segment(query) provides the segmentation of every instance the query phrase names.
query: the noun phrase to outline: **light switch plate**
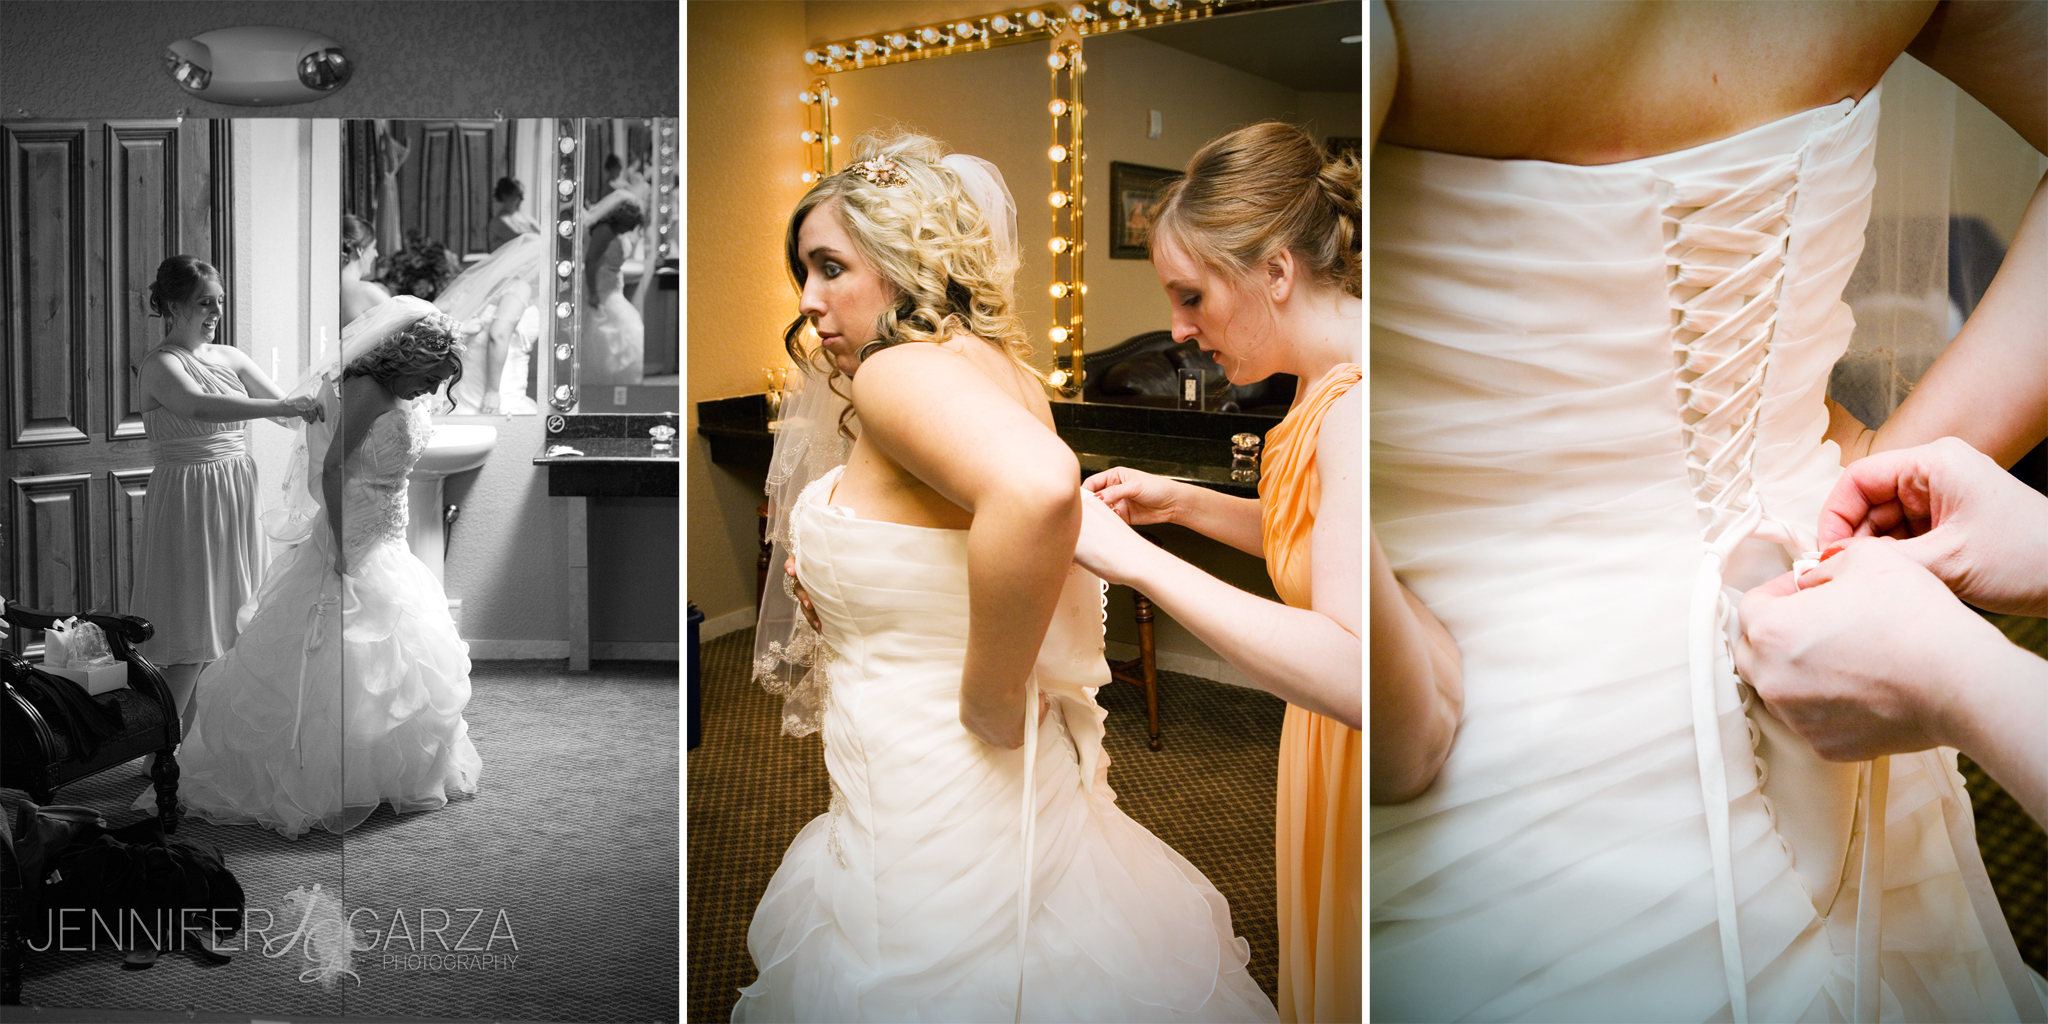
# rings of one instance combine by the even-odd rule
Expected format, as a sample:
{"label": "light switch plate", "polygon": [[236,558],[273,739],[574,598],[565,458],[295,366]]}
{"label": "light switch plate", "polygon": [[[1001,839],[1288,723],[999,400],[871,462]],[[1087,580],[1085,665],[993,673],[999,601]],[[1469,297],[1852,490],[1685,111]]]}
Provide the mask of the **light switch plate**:
{"label": "light switch plate", "polygon": [[626,386],[614,386],[613,392],[612,404],[616,406],[622,406],[628,403],[628,390]]}

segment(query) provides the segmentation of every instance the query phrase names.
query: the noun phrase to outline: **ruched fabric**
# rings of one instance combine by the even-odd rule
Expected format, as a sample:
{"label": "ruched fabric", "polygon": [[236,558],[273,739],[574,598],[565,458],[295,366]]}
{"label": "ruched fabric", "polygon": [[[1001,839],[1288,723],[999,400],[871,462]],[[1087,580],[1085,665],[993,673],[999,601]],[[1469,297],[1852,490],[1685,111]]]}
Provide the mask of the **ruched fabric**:
{"label": "ruched fabric", "polygon": [[1032,684],[1053,704],[1031,743],[1015,751],[994,749],[967,733],[957,717],[967,632],[967,533],[860,519],[827,501],[841,469],[807,487],[791,520],[798,574],[818,611],[830,652],[814,670],[830,673],[822,735],[833,794],[830,809],[799,832],[761,899],[748,934],[758,974],[733,1011],[734,1021],[1274,1021],[1274,1008],[1245,971],[1250,950],[1231,930],[1228,904],[1196,868],[1115,807],[1101,741],[1106,714],[1093,695],[1108,679],[1103,656],[1102,583],[1073,567],[1037,661]]}
{"label": "ruched fabric", "polygon": [[1952,750],[1895,757],[1864,766],[1826,764],[1755,702],[1734,675],[1728,647],[1741,590],[1779,573],[1812,538],[1820,504],[1840,472],[1821,397],[1854,325],[1839,295],[1862,249],[1879,95],[1841,102],[1671,155],[1596,167],[1478,159],[1381,145],[1373,168],[1372,518],[1396,574],[1450,630],[1462,652],[1467,705],[1449,760],[1424,797],[1371,811],[1373,1017],[1400,1020],[2039,1020],[2040,1006],[1997,907],[1973,896],[1984,879]]}
{"label": "ruched fabric", "polygon": [[[254,460],[247,455],[245,422],[218,423],[187,419],[160,405],[142,413],[153,461],[138,540],[129,612],[149,620],[156,632],[140,649],[157,664],[205,663],[217,659],[236,643],[236,611],[256,589],[265,552],[257,521],[257,480]],[[176,344],[158,348],[177,357],[191,378],[210,395],[247,396],[238,376],[204,361]]]}
{"label": "ruched fabric", "polygon": [[[334,535],[324,516],[301,542],[285,548],[269,567],[260,590],[239,610],[240,636],[234,648],[200,675],[193,726],[180,751],[180,797],[186,812],[213,822],[259,824],[292,839],[314,828],[340,833],[359,824],[383,803],[400,812],[435,809],[478,790],[481,763],[462,716],[470,696],[468,648],[455,631],[442,586],[405,544],[406,478],[431,432],[428,399],[409,402],[379,418],[344,465],[342,524],[347,573],[336,573]],[[317,468],[334,436],[339,404],[329,391],[327,420],[309,427],[307,457]],[[153,794],[145,791],[135,805],[152,807]]]}

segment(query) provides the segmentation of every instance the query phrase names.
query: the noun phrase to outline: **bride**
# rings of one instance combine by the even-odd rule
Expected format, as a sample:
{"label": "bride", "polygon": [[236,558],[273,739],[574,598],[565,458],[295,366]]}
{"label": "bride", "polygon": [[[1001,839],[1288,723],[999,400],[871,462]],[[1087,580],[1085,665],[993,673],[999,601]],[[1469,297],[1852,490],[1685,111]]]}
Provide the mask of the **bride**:
{"label": "bride", "polygon": [[440,583],[406,546],[406,480],[432,430],[426,403],[442,381],[459,377],[461,348],[454,322],[421,299],[400,296],[373,307],[344,328],[339,362],[315,371],[292,394],[317,397],[325,418],[306,427],[285,484],[285,504],[263,516],[271,537],[289,545],[269,566],[262,586],[238,614],[239,635],[233,648],[200,677],[198,713],[179,753],[179,793],[185,811],[216,823],[257,823],[292,839],[316,827],[339,833],[361,823],[383,802],[402,812],[437,808],[476,791],[481,764],[462,715],[470,694],[466,647],[455,632]]}
{"label": "bride", "polygon": [[539,289],[548,255],[548,237],[536,231],[518,234],[459,275],[434,299],[434,304],[458,323],[460,331],[469,338],[462,355],[462,372],[451,379],[446,396],[457,414],[534,414],[539,406],[528,390],[528,373],[540,325]]}
{"label": "bride", "polygon": [[776,530],[823,625],[813,633],[783,593],[763,608],[756,676],[786,696],[785,732],[823,731],[831,807],[798,834],[760,901],[748,937],[759,975],[734,1008],[734,1021],[1276,1020],[1275,1009],[1246,973],[1247,945],[1232,933],[1227,903],[1198,870],[1115,807],[1103,748],[1103,583],[1070,564],[1083,510],[1076,459],[1058,437],[1011,301],[1017,261],[1014,205],[993,166],[912,136],[858,143],[855,164],[817,184],[797,207],[786,238],[789,266],[803,293],[787,342],[798,363],[817,370],[783,425],[774,468]]}
{"label": "bride", "polygon": [[[1857,765],[1823,762],[1739,685],[1728,650],[1741,590],[1778,575],[1812,543],[1819,510],[1844,456],[1956,433],[2008,463],[2039,440],[2048,387],[2037,351],[2040,233],[2017,242],[1998,281],[1936,367],[1874,439],[1822,400],[1853,323],[1840,297],[1864,245],[1883,72],[1904,49],[1973,93],[2041,150],[2048,91],[2040,41],[2043,4],[1876,5],[1499,5],[1483,20],[1462,4],[1374,5],[1375,133],[1372,191],[1372,498],[1375,586],[1404,599],[1373,603],[1374,632],[1449,656],[1374,679],[1374,772],[1392,766],[1371,818],[1372,1014],[1399,1020],[2043,1020],[2041,1000],[1987,885],[1953,751],[1930,751]],[[1404,728],[1448,712],[1457,735]]]}

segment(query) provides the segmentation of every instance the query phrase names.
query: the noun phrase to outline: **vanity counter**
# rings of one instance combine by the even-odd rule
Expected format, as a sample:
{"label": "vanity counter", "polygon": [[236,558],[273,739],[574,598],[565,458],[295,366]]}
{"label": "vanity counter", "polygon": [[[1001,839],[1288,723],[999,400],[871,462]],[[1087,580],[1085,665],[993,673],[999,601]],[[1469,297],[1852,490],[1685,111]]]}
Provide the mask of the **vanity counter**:
{"label": "vanity counter", "polygon": [[[656,454],[647,431],[657,425],[677,425],[673,415],[595,414],[563,417],[559,427],[551,419],[543,451],[534,457],[531,463],[548,469],[548,492],[549,496],[612,497],[679,497],[678,459],[674,449]],[[583,454],[550,453],[558,446],[565,446]]]}
{"label": "vanity counter", "polygon": [[[1256,475],[1233,479],[1231,436],[1240,432],[1262,435],[1279,421],[1271,417],[1087,403],[1055,402],[1051,407],[1058,435],[1076,452],[1084,477],[1120,465],[1239,496],[1256,497]],[[766,402],[761,394],[698,402],[698,434],[708,440],[712,462],[766,470],[772,455],[773,435],[765,425]]]}

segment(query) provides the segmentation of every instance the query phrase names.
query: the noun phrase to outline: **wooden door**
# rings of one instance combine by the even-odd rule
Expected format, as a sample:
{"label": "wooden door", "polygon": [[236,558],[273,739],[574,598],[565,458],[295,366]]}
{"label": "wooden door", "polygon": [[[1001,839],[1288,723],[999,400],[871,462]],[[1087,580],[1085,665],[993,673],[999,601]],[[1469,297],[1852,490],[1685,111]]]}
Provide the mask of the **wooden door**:
{"label": "wooden door", "polygon": [[456,120],[448,121],[390,121],[392,131],[401,131],[408,155],[399,168],[397,180],[402,225],[406,231],[417,230],[463,259],[489,254],[487,229],[494,214],[491,194],[499,177],[513,175],[517,122],[494,120]]}
{"label": "wooden door", "polygon": [[[4,268],[6,331],[0,361],[6,384],[0,391],[0,478],[5,480],[4,508],[0,508],[0,568],[7,598],[33,608],[124,613],[132,587],[135,550],[152,462],[132,362],[161,339],[161,322],[149,319],[147,292],[159,262],[168,255],[192,252],[219,267],[231,296],[230,121],[134,121],[0,121],[0,268]],[[233,344],[233,318],[225,318],[219,339]],[[16,636],[9,641],[20,651],[35,637]]]}

